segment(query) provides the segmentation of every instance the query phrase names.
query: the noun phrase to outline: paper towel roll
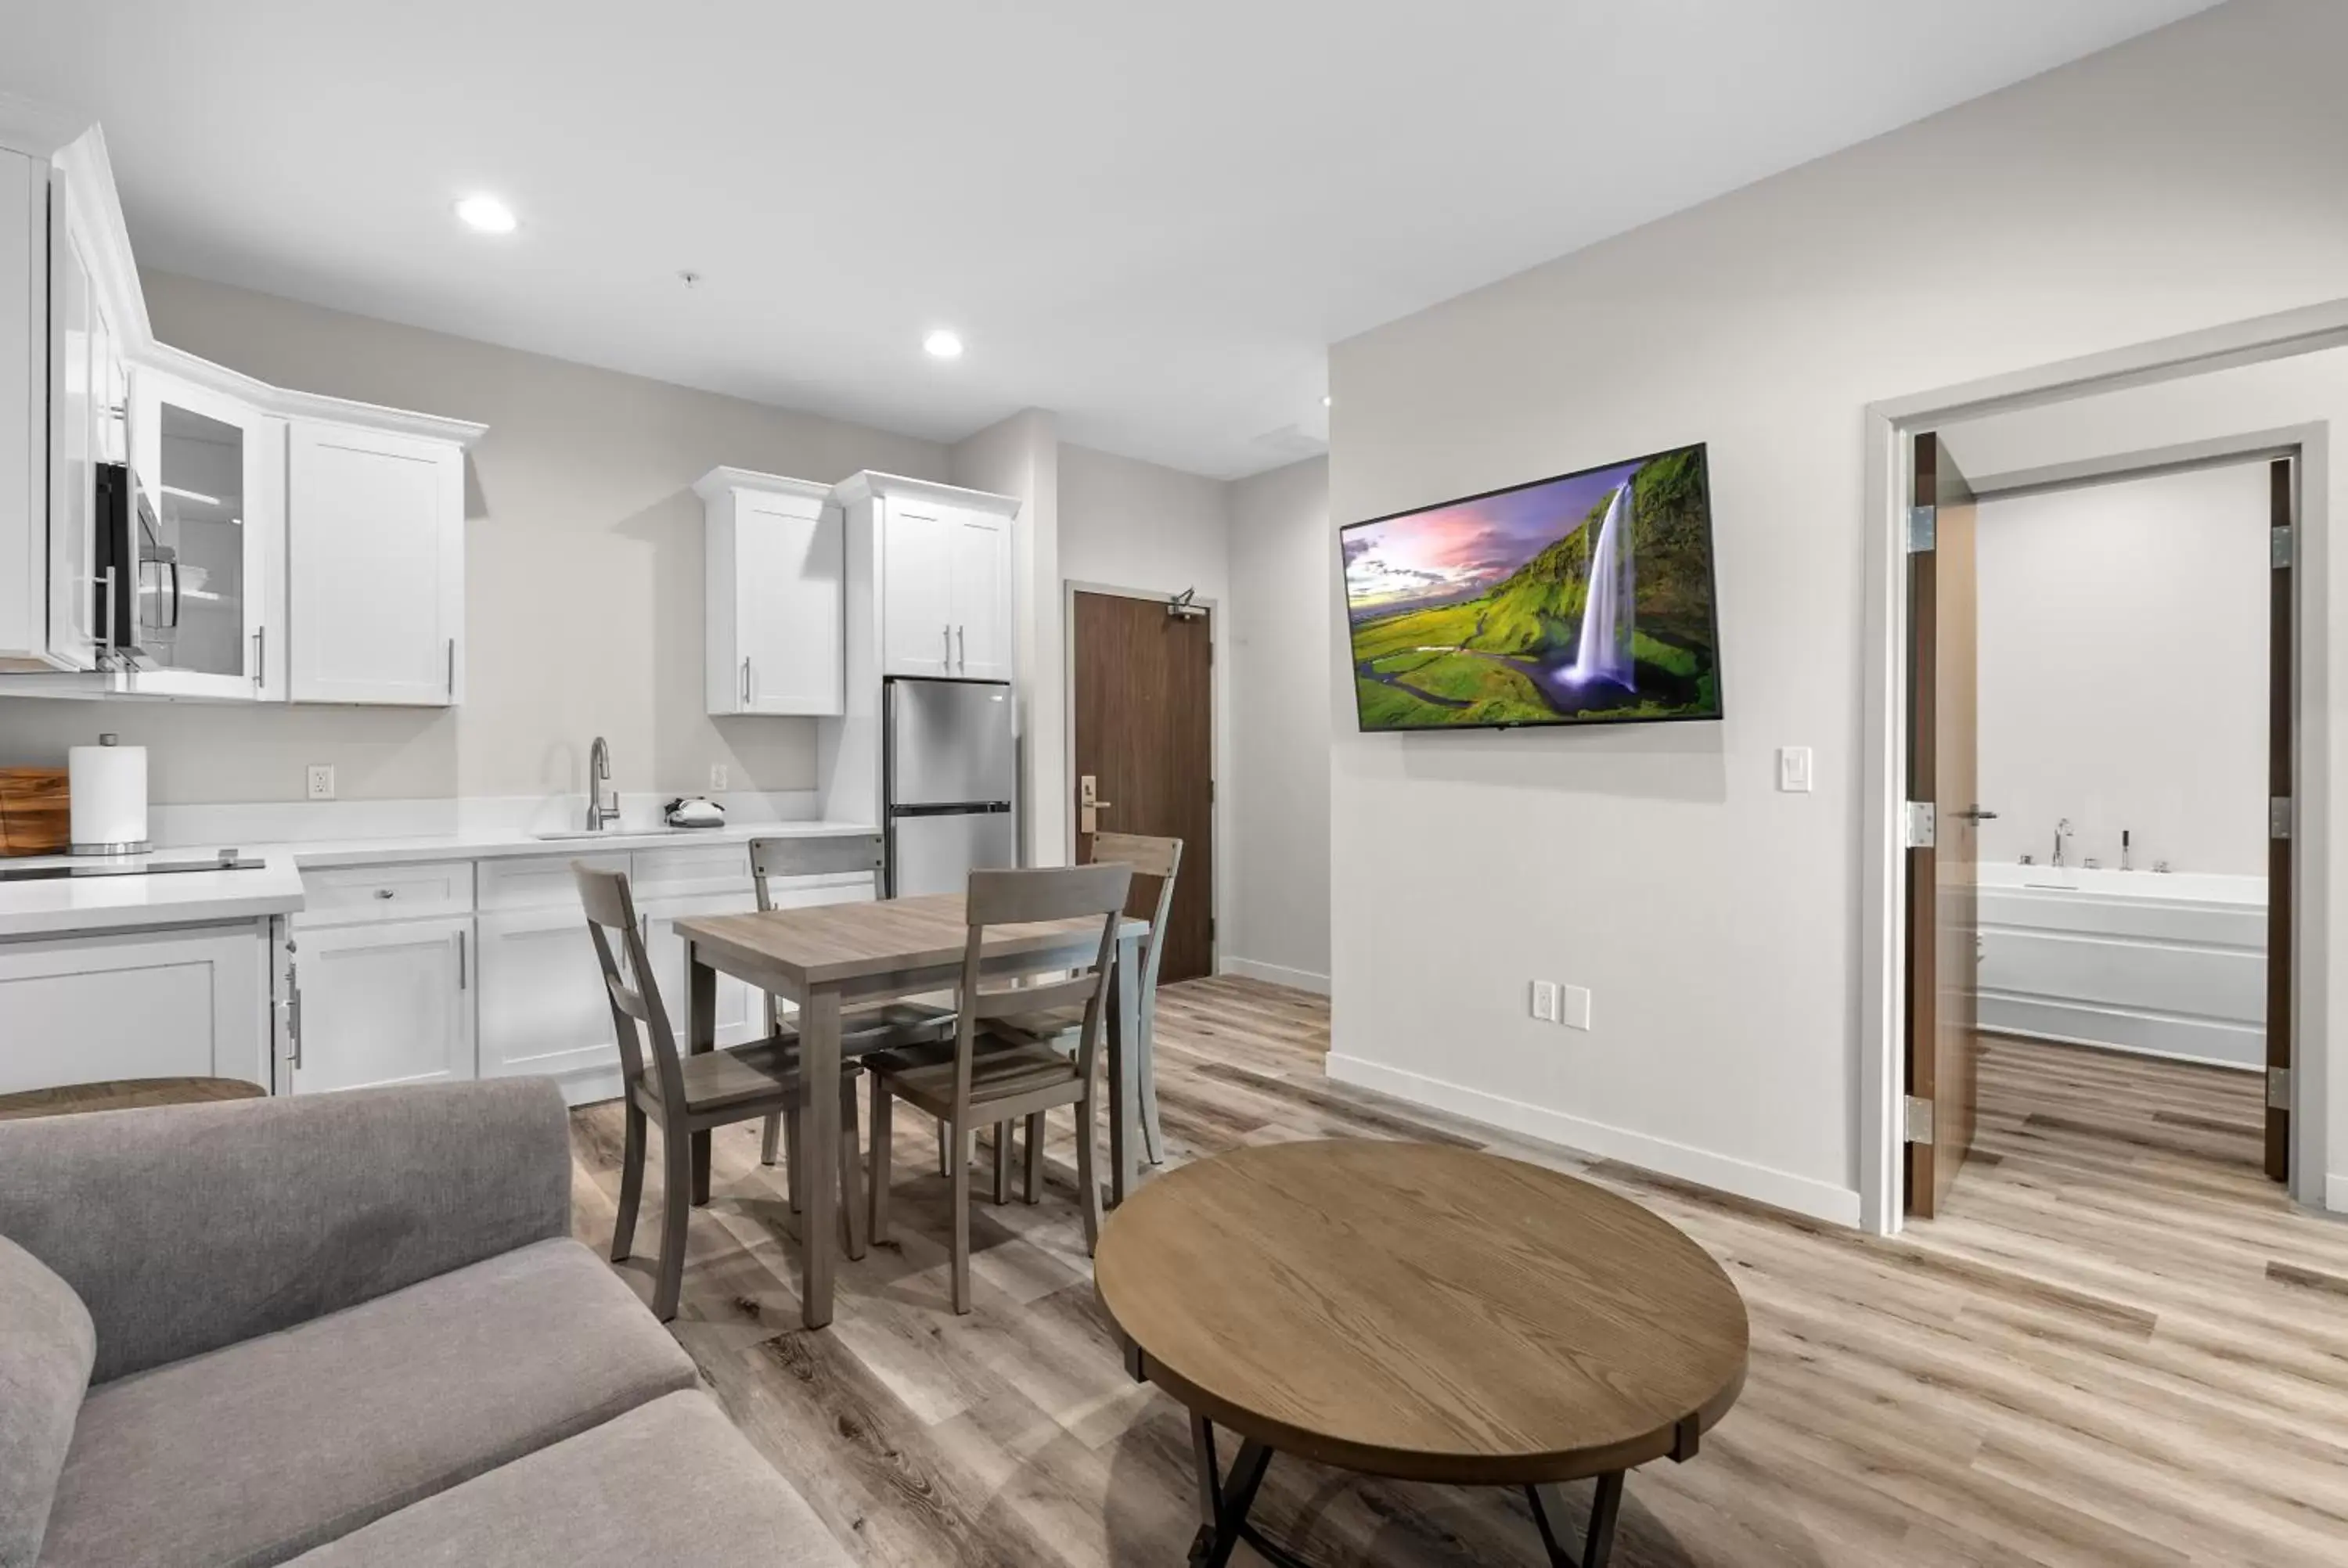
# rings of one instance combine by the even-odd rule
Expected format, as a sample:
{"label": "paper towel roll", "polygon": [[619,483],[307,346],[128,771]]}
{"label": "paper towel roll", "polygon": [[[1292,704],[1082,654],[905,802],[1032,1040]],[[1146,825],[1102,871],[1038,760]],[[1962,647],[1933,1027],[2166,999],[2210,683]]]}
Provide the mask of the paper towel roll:
{"label": "paper towel roll", "polygon": [[67,749],[71,853],[88,855],[140,852],[149,848],[147,802],[147,755],[145,748],[119,746],[114,734],[102,734],[99,744]]}

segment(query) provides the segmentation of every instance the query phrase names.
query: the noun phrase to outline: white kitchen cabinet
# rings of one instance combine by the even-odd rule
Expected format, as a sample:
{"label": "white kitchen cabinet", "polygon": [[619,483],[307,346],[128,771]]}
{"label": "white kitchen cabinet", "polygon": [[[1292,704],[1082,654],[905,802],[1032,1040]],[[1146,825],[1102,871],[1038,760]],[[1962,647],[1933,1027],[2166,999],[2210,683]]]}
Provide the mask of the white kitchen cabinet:
{"label": "white kitchen cabinet", "polygon": [[694,487],[705,502],[706,705],[710,714],[838,715],[843,709],[843,558],[841,513],[830,501],[828,486],[721,466]]}
{"label": "white kitchen cabinet", "polygon": [[847,528],[850,682],[891,676],[1009,681],[1013,674],[1013,523],[1018,503],[1011,498],[891,476],[863,473],[836,489]]}
{"label": "white kitchen cabinet", "polygon": [[283,613],[285,557],[285,422],[236,395],[149,365],[135,365],[131,378],[130,441],[133,468],[154,516],[164,556],[139,566],[137,583],[120,586],[151,611],[144,645],[148,656],[128,679],[128,691],[136,695],[233,700],[283,700],[283,662],[271,652],[285,633]]}
{"label": "white kitchen cabinet", "polygon": [[241,925],[22,941],[0,945],[0,1094],[76,1082],[158,1076],[224,1076],[268,1086],[273,1082],[267,942],[259,926]]}
{"label": "white kitchen cabinet", "polygon": [[295,419],[288,434],[286,514],[289,562],[290,695],[294,702],[447,707],[458,702],[462,690],[464,606],[464,449],[455,442],[326,421]]}
{"label": "white kitchen cabinet", "polygon": [[[755,895],[746,890],[730,896],[639,901],[639,915],[645,924],[645,951],[680,1050],[686,1048],[686,969],[685,944],[674,923],[684,917],[747,912],[756,908]],[[764,1033],[764,995],[739,979],[721,973],[716,976],[715,990],[716,1044],[733,1046],[758,1038]]]}
{"label": "white kitchen cabinet", "polygon": [[46,575],[47,552],[46,400],[47,395],[46,251],[47,165],[45,161],[0,147],[0,668],[54,669],[48,651]]}
{"label": "white kitchen cabinet", "polygon": [[88,247],[68,188],[59,183],[51,190],[49,232],[49,444],[48,652],[56,668],[86,671],[97,668],[98,649],[97,465],[107,456],[103,434],[112,413],[106,401],[114,380],[111,342],[88,258]]}
{"label": "white kitchen cabinet", "polygon": [[294,1093],[465,1080],[476,1076],[470,917],[446,917],[376,921],[313,928],[297,925],[293,952],[299,997],[298,1023],[290,1062]]}
{"label": "white kitchen cabinet", "polygon": [[617,1092],[618,1055],[611,1011],[583,914],[573,907],[481,914],[476,922],[479,944],[479,1071],[480,1076],[610,1074],[610,1083],[597,1098]]}

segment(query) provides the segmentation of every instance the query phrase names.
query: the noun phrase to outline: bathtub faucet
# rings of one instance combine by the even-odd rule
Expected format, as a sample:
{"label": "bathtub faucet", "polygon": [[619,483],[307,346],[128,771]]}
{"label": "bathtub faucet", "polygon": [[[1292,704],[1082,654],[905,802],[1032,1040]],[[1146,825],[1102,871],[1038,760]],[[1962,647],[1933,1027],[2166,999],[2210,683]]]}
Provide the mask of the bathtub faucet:
{"label": "bathtub faucet", "polygon": [[2058,821],[2054,835],[2053,852],[2049,864],[2054,866],[2062,866],[2066,864],[2065,844],[2073,832],[2073,825],[2069,819],[2065,818]]}

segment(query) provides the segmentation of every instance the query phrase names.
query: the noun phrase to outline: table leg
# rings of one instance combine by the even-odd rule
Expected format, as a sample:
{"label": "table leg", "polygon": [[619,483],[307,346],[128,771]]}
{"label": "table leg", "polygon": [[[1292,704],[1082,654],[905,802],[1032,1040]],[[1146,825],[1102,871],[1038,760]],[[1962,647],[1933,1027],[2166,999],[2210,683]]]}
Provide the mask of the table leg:
{"label": "table leg", "polygon": [[1203,1520],[1187,1559],[1190,1568],[1227,1568],[1237,1546],[1243,1538],[1277,1563],[1286,1555],[1259,1540],[1247,1525],[1247,1519],[1271,1460],[1272,1450],[1253,1440],[1243,1440],[1228,1473],[1222,1471],[1216,1459],[1212,1423],[1194,1414],[1192,1424]]}
{"label": "table leg", "polygon": [[1612,1547],[1623,1489],[1624,1474],[1618,1471],[1597,1478],[1581,1555],[1578,1560],[1567,1552],[1558,1538],[1554,1523],[1565,1514],[1560,1489],[1553,1484],[1536,1485],[1526,1489],[1551,1568],[1607,1568]]}
{"label": "table leg", "polygon": [[1138,1183],[1139,1093],[1138,1061],[1140,1030],[1138,1001],[1140,986],[1139,938],[1121,937],[1117,945],[1109,1020],[1108,1096],[1110,1104],[1110,1207],[1121,1203]]}
{"label": "table leg", "polygon": [[823,1327],[831,1320],[833,1306],[833,1261],[837,1240],[839,1189],[836,1174],[839,1168],[842,1132],[839,1098],[840,1066],[840,999],[837,990],[815,989],[804,999],[799,1015],[801,1067],[808,1147],[803,1153],[802,1170],[808,1173],[804,1198],[802,1294],[802,1321],[808,1329]]}
{"label": "table leg", "polygon": [[[705,1053],[715,1049],[716,971],[701,960],[696,948],[687,943],[687,1051],[692,1054]],[[691,1134],[691,1201],[694,1206],[706,1205],[710,1195],[712,1134],[705,1131]]]}

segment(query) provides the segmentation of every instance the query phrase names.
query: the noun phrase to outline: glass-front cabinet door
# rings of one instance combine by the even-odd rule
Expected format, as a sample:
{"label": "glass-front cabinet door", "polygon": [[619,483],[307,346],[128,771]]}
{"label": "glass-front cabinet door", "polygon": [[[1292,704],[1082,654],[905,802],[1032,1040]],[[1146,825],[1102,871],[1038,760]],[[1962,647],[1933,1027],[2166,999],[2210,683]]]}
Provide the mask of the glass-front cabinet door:
{"label": "glass-front cabinet door", "polygon": [[150,531],[142,518],[137,573],[143,654],[129,679],[131,690],[154,695],[282,701],[284,665],[280,636],[283,591],[284,423],[219,393],[144,367],[134,374],[131,428],[134,472],[153,519]]}

